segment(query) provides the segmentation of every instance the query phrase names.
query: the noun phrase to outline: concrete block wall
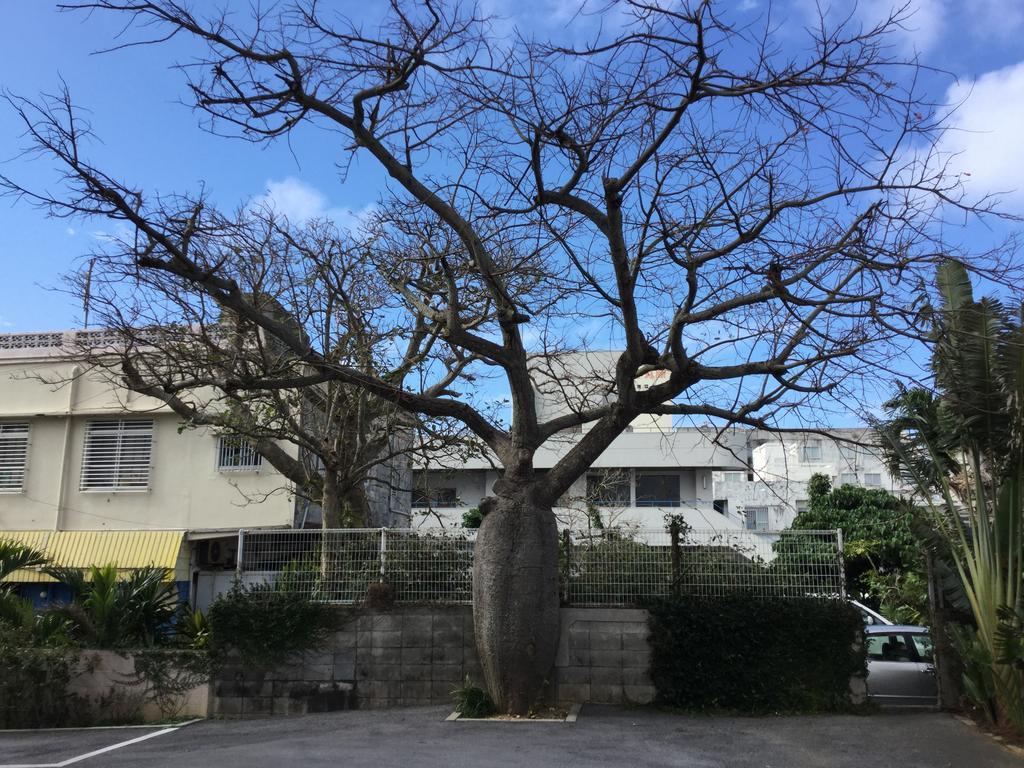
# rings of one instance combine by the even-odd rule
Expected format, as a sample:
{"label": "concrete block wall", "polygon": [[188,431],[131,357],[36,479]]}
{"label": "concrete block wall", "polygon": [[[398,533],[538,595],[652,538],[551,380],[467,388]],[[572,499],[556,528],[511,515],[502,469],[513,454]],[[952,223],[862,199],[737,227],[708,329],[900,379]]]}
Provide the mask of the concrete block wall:
{"label": "concrete block wall", "polygon": [[555,681],[555,697],[561,702],[629,703],[648,704],[654,699],[655,690],[649,676],[650,654],[648,620],[647,611],[639,609],[587,608],[562,608],[561,613],[560,647],[556,658]]}
{"label": "concrete block wall", "polygon": [[[359,707],[371,708],[452,703],[451,691],[468,677],[475,683],[483,683],[476,651],[471,606],[407,606],[384,612],[365,612],[350,619],[321,650],[306,653],[287,664],[270,670],[227,665],[213,683],[212,714],[227,717],[285,715]],[[655,693],[648,676],[647,615],[644,610],[563,608],[560,648],[552,678],[551,697],[560,702],[648,703]]]}
{"label": "concrete block wall", "polygon": [[227,717],[284,715],[360,707],[369,708],[450,703],[452,690],[468,676],[478,682],[481,678],[474,642],[471,606],[413,606],[386,612],[368,612],[351,618],[322,649],[304,653],[289,663],[269,670],[227,665],[214,682],[212,714]]}

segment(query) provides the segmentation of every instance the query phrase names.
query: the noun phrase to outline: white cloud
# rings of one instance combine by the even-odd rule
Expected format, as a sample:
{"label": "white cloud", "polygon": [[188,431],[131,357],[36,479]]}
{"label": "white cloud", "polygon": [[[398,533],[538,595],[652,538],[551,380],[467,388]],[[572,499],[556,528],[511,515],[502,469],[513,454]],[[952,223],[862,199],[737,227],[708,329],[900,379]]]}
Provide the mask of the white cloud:
{"label": "white cloud", "polygon": [[334,221],[339,227],[355,231],[376,211],[376,206],[371,203],[358,210],[345,207],[331,206],[326,196],[316,188],[294,177],[287,177],[281,180],[267,180],[265,193],[253,199],[250,204],[253,207],[267,207],[292,222],[298,224],[314,219],[328,218]]}
{"label": "white cloud", "polygon": [[76,231],[74,228],[68,227],[66,230],[67,235],[72,236],[76,235]]}
{"label": "white cloud", "polygon": [[9,328],[13,327],[13,323],[7,320],[5,316],[0,315],[0,328]]}
{"label": "white cloud", "polygon": [[742,12],[746,12],[751,11],[759,7],[759,0],[741,0],[738,6],[738,10]]}
{"label": "white cloud", "polygon": [[967,192],[977,195],[1000,192],[1008,193],[1004,199],[1005,206],[1019,212],[1024,211],[1024,145],[1021,139],[1021,128],[1024,124],[1024,61],[1014,65],[983,74],[975,80],[955,84],[947,91],[947,104],[955,110],[949,120],[950,129],[941,139],[938,147],[941,152],[956,156],[951,161],[952,168],[962,174]]}

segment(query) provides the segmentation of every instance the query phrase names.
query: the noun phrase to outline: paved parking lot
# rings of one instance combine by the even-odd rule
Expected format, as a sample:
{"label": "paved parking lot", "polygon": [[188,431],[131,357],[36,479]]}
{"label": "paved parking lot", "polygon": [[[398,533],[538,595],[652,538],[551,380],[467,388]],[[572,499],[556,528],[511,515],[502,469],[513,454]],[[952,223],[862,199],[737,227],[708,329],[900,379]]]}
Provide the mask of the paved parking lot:
{"label": "paved parking lot", "polygon": [[868,765],[908,768],[1022,768],[1024,761],[953,717],[937,713],[758,718],[690,717],[649,711],[587,706],[576,724],[443,722],[448,710],[436,707],[385,711],[354,711],[298,718],[239,721],[204,721],[178,728],[0,733],[0,768],[12,766],[144,766],[148,768],[180,768],[184,765],[253,768],[302,764],[302,768],[370,766],[374,768],[401,766],[411,768],[556,766],[570,768],[598,766],[691,766],[695,768],[863,768]]}

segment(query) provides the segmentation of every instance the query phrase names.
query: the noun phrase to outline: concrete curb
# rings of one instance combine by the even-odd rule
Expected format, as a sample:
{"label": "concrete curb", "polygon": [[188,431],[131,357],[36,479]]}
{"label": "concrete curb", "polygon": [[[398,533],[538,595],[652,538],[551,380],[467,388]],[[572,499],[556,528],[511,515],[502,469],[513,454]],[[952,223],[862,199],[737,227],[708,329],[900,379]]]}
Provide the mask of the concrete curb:
{"label": "concrete curb", "polygon": [[451,712],[445,719],[445,722],[505,723],[553,723],[572,724],[576,723],[583,705],[577,703],[571,705],[565,719],[541,718],[522,718],[502,720],[489,718],[462,718],[460,714],[456,711]]}
{"label": "concrete curb", "polygon": [[136,729],[156,729],[179,728],[208,719],[206,718],[195,718],[179,722],[169,723],[118,725],[54,727],[46,728],[0,729],[0,734],[64,732]]}
{"label": "concrete curb", "polygon": [[953,715],[953,717],[985,737],[998,743],[1006,750],[1019,757],[1024,757],[1024,748],[1011,743],[1003,737],[992,733],[981,727],[972,719],[963,715]]}

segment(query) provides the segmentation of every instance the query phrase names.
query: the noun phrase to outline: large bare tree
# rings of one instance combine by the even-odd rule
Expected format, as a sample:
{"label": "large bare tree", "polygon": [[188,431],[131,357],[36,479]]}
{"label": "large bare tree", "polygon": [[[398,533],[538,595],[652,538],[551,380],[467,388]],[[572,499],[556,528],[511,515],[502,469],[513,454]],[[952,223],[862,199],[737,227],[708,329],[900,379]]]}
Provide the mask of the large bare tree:
{"label": "large bare tree", "polygon": [[319,507],[322,525],[327,528],[392,524],[384,509],[394,493],[407,494],[412,486],[410,465],[441,454],[457,455],[474,450],[474,440],[459,423],[443,419],[422,419],[389,401],[324,373],[323,365],[344,365],[395,386],[420,385],[423,369],[443,364],[447,373],[431,383],[441,393],[474,359],[436,344],[438,334],[421,321],[410,329],[395,311],[395,295],[368,259],[364,248],[328,219],[291,224],[266,207],[247,208],[228,217],[204,210],[201,201],[186,199],[181,214],[191,216],[190,250],[204,253],[204,263],[215,264],[219,275],[233,280],[255,312],[276,319],[322,352],[321,367],[311,368],[286,345],[244,315],[192,291],[169,289],[164,273],[139,271],[133,256],[139,245],[134,233],[107,236],[106,248],[92,255],[85,270],[71,277],[71,285],[103,332],[78,335],[77,352],[91,376],[98,373],[131,390],[165,402],[188,428],[210,428],[251,446],[281,473],[301,500]]}
{"label": "large bare tree", "polygon": [[[750,27],[731,26],[708,2],[610,2],[604,26],[578,42],[499,40],[470,4],[394,1],[378,20],[351,21],[312,2],[278,5],[240,21],[237,15],[200,15],[171,0],[98,0],[78,7],[123,13],[145,43],[191,35],[206,54],[181,66],[206,128],[259,143],[276,141],[306,123],[327,127],[338,139],[328,160],[344,167],[356,155],[379,164],[392,180],[381,194],[381,213],[360,239],[366,257],[389,290],[387,322],[406,341],[423,332],[454,362],[426,364],[415,387],[335,356],[305,329],[307,318],[284,298],[268,308],[222,257],[232,238],[202,197],[158,198],[107,174],[87,161],[79,121],[65,100],[16,103],[38,148],[63,164],[68,193],[49,196],[6,182],[61,215],[84,214],[127,222],[133,236],[108,254],[103,268],[158,296],[183,293],[256,328],[302,365],[305,377],[352,387],[419,417],[457,421],[487,445],[503,469],[476,544],[474,590],[476,640],[489,690],[503,710],[522,713],[533,703],[554,660],[558,637],[557,531],[552,505],[639,413],[671,414],[700,421],[777,428],[795,411],[808,421],[831,400],[848,408],[865,376],[883,368],[918,338],[916,311],[942,244],[937,236],[944,213],[983,213],[987,201],[967,202],[932,148],[942,123],[914,91],[915,66],[890,58],[889,33],[906,19],[898,12],[871,29],[829,20],[781,38],[768,17]],[[606,394],[551,418],[541,416],[531,383],[531,353],[579,349],[589,338],[620,349]],[[500,373],[512,404],[509,422],[488,415],[473,398],[472,376]],[[545,441],[587,425],[551,471],[534,473],[534,454]],[[313,261],[325,268],[347,263],[348,254],[323,251]],[[658,371],[657,384],[638,389],[636,378]],[[330,280],[313,272],[308,277],[330,292]],[[200,233],[225,232],[219,247]]]}

